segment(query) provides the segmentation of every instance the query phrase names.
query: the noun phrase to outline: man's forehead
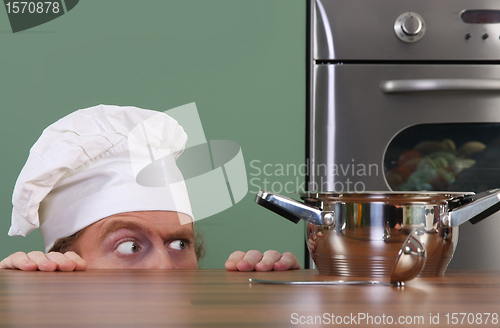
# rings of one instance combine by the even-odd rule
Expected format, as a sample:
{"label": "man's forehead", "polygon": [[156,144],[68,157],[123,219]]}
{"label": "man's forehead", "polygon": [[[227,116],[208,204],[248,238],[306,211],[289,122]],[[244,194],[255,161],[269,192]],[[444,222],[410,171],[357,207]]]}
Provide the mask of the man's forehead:
{"label": "man's forehead", "polygon": [[115,214],[108,217],[103,220],[112,219],[117,219],[135,221],[147,221],[152,224],[155,223],[162,224],[183,225],[187,223],[193,223],[192,218],[188,215],[182,213],[171,211],[136,211],[132,212],[127,212]]}
{"label": "man's forehead", "polygon": [[142,212],[130,212],[117,214],[107,217],[99,222],[100,242],[108,235],[111,233],[124,228],[140,232],[144,234],[152,235],[157,234],[164,235],[166,238],[173,234],[177,235],[182,234],[186,236],[194,235],[192,224],[181,224],[182,213],[162,211],[146,211]]}

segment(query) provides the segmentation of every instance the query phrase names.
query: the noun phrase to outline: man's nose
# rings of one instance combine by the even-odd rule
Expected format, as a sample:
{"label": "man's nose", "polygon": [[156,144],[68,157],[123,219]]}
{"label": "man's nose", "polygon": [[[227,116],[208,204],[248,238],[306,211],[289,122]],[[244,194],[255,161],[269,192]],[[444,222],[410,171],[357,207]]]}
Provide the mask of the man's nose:
{"label": "man's nose", "polygon": [[151,260],[148,266],[149,269],[175,269],[179,268],[177,266],[171,257],[168,251],[165,247],[160,247],[154,252],[154,256],[152,256],[150,260]]}

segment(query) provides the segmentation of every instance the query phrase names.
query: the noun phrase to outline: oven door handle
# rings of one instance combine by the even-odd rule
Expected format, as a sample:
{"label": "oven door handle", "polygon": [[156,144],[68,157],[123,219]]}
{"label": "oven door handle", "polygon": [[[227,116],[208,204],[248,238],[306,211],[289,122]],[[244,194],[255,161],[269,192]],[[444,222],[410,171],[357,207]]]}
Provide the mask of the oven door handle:
{"label": "oven door handle", "polygon": [[420,92],[439,91],[500,91],[500,79],[406,79],[402,80],[385,80],[379,85],[382,92],[387,94]]}

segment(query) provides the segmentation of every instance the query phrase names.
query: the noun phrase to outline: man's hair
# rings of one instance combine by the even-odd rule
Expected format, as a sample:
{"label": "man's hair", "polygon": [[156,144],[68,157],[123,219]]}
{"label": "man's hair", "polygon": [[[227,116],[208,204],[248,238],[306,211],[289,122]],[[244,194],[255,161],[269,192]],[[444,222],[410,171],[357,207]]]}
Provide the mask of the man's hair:
{"label": "man's hair", "polygon": [[[74,234],[70,236],[61,238],[57,240],[49,251],[50,252],[55,252],[64,253],[70,251],[80,254],[80,250],[78,246],[78,241],[77,243],[78,238],[81,234],[86,228],[84,228]],[[195,245],[194,243],[196,257],[198,261],[205,256],[205,250],[204,245],[203,234],[195,229]]]}
{"label": "man's hair", "polygon": [[76,242],[79,236],[85,229],[86,228],[84,228],[70,236],[66,237],[60,238],[56,241],[49,251],[50,252],[55,252],[66,253],[64,252],[72,251],[80,255],[80,251]]}

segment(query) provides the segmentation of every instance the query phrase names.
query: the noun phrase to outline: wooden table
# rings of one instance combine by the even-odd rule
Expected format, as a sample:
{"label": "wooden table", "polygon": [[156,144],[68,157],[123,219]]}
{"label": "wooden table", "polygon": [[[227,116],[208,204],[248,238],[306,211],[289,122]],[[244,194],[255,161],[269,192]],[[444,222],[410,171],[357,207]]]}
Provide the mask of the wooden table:
{"label": "wooden table", "polygon": [[[315,270],[299,270],[286,272],[248,273],[201,269],[184,271],[138,270],[90,270],[83,272],[25,272],[9,270],[0,270],[0,327],[241,327],[268,327],[323,326],[388,327],[394,325],[404,327],[500,327],[500,272],[450,271],[443,277],[414,279],[403,288],[374,285],[301,286],[249,284],[247,278],[283,280],[332,280],[336,277],[318,275]],[[487,324],[485,313],[490,313]]]}

